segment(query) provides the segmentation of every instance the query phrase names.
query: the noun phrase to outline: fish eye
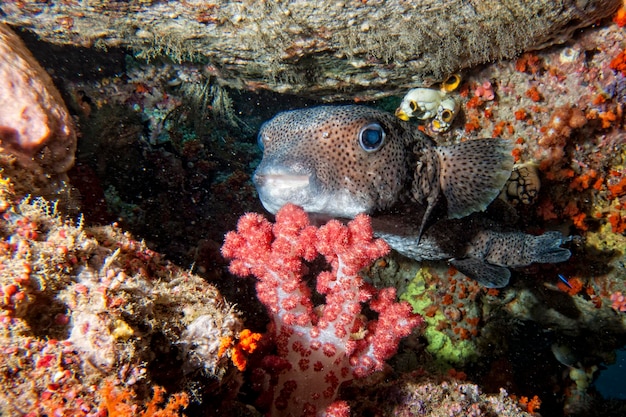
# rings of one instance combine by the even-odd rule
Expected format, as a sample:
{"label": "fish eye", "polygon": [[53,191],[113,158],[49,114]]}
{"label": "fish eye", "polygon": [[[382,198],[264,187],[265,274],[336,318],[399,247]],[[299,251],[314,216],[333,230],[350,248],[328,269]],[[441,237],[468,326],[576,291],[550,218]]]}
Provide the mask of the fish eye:
{"label": "fish eye", "polygon": [[415,101],[410,101],[409,104],[410,108],[413,112],[417,111],[418,107]]}
{"label": "fish eye", "polygon": [[441,118],[444,122],[448,123],[452,121],[454,115],[452,111],[450,110],[444,110],[441,114]]}
{"label": "fish eye", "polygon": [[382,127],[377,123],[373,123],[367,125],[362,128],[359,134],[359,143],[362,148],[367,152],[372,152],[376,151],[381,148],[384,142],[385,137],[385,133]]}

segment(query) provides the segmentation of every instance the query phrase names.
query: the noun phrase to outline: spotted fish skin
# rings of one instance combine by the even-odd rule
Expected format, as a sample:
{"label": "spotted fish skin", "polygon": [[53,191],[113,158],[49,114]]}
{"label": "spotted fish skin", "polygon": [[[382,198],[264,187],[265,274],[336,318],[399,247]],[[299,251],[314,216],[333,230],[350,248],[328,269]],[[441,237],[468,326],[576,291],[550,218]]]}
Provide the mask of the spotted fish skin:
{"label": "spotted fish skin", "polygon": [[446,260],[464,274],[474,279],[484,286],[490,288],[501,288],[508,284],[511,276],[510,267],[521,267],[536,263],[557,263],[565,261],[571,256],[570,250],[559,247],[569,240],[558,232],[552,231],[538,236],[522,233],[505,226],[484,213],[474,213],[462,219],[441,219],[425,230],[422,238],[418,241],[416,237],[420,213],[405,211],[372,217],[372,224],[377,236],[384,239],[398,252],[405,256],[419,261],[430,260]]}
{"label": "spotted fish skin", "polygon": [[[412,175],[410,168],[411,160],[410,150],[415,146],[426,149],[435,147],[435,143],[423,134],[415,134],[397,122],[393,115],[358,106],[321,106],[312,108],[281,113],[263,125],[259,133],[259,142],[264,150],[263,159],[253,177],[260,199],[267,210],[274,213],[288,201],[301,206],[308,212],[323,213],[338,217],[351,218],[360,213],[370,213],[388,208],[395,203],[406,190],[407,179]],[[375,152],[368,152],[362,149],[358,142],[358,133],[363,127],[377,122],[385,131],[385,142],[383,147]]]}
{"label": "spotted fish skin", "polygon": [[[500,232],[484,221],[484,215],[478,214],[490,204],[499,193],[511,173],[513,163],[510,141],[495,139],[471,140],[447,147],[440,147],[410,124],[397,119],[392,115],[369,107],[349,105],[345,106],[322,106],[280,113],[261,127],[258,141],[263,150],[263,158],[252,178],[261,200],[267,210],[274,213],[287,202],[302,206],[306,212],[339,218],[351,218],[360,213],[371,214],[375,233],[401,253],[418,260],[448,260],[464,273],[487,286],[498,287],[507,285],[510,275],[508,266],[517,267],[536,262],[558,262],[569,258],[569,251],[559,248],[562,238],[548,234],[547,242],[533,241],[533,236],[511,231]],[[535,246],[534,252],[521,256],[507,254],[507,243],[513,251],[526,245]],[[548,260],[547,254],[554,249],[559,254]]]}
{"label": "spotted fish skin", "polygon": [[[464,142],[448,147],[437,147],[433,140],[410,125],[385,112],[362,106],[322,106],[280,113],[261,127],[258,141],[264,149],[263,159],[253,178],[261,200],[268,211],[274,213],[288,201],[301,206],[308,212],[318,212],[340,217],[352,217],[363,212],[371,214],[386,209],[401,200],[410,199],[426,207],[419,235],[438,203],[445,203],[448,217],[457,218],[485,209],[499,193],[509,176],[513,166],[510,141],[496,139],[484,139]],[[366,149],[364,141],[372,147]]]}

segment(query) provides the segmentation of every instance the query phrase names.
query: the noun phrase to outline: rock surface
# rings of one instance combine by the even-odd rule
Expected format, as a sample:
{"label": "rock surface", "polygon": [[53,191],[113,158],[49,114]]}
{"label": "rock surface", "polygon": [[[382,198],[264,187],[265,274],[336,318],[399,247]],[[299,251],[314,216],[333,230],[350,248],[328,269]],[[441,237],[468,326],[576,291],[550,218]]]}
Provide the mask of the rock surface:
{"label": "rock surface", "polygon": [[31,30],[45,40],[56,43],[106,48],[119,46],[131,48],[140,56],[151,59],[164,54],[178,61],[193,60],[203,63],[206,71],[223,84],[255,90],[260,88],[318,98],[329,101],[343,99],[366,100],[403,92],[416,85],[432,83],[455,71],[502,58],[510,58],[524,51],[540,48],[567,40],[575,30],[589,25],[615,12],[622,0],[567,0],[556,2],[549,0],[507,0],[495,3],[487,0],[461,1],[426,0],[419,2],[394,1],[342,2],[263,2],[218,0],[213,2],[192,1],[75,2],[19,1],[0,4],[4,22]]}
{"label": "rock surface", "polygon": [[20,178],[37,189],[45,189],[42,193],[58,192],[59,183],[65,181],[65,173],[73,166],[77,142],[73,120],[61,96],[47,72],[42,68],[19,37],[7,25],[0,24],[0,165],[5,170]]}

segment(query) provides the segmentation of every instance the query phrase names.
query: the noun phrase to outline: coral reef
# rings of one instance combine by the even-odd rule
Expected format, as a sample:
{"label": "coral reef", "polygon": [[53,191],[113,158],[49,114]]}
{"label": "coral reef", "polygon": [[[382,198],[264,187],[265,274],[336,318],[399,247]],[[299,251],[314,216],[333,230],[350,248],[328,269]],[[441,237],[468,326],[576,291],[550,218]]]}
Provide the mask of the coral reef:
{"label": "coral reef", "polygon": [[364,387],[357,387],[346,389],[346,395],[358,395],[359,400],[354,402],[354,410],[357,415],[377,415],[445,417],[452,416],[512,416],[529,417],[538,413],[541,402],[537,396],[530,399],[523,397],[517,398],[513,395],[509,395],[504,389],[492,394],[484,394],[477,385],[463,381],[464,377],[462,373],[451,372],[449,376],[438,377],[422,371],[416,371],[399,378],[380,382],[375,389]]}
{"label": "coral reef", "polygon": [[[342,383],[367,376],[382,369],[385,361],[395,353],[400,339],[407,336],[422,323],[421,317],[412,313],[408,303],[395,303],[395,289],[389,288],[378,291],[364,283],[359,271],[390,250],[383,240],[373,240],[369,218],[365,215],[359,215],[345,226],[333,219],[319,229],[309,225],[308,215],[300,208],[288,203],[276,213],[276,223],[272,224],[260,215],[250,213],[243,216],[238,223],[237,232],[228,232],[222,250],[225,257],[231,259],[230,271],[239,276],[254,274],[258,280],[256,287],[259,299],[268,309],[271,319],[271,337],[276,344],[277,355],[265,357],[266,369],[274,372],[266,395],[270,397],[270,415],[300,416],[311,415],[345,416],[349,414],[348,406],[337,398],[337,391]],[[311,291],[303,280],[305,269],[303,261],[312,262],[319,255],[324,256],[333,269],[319,273],[316,282],[316,291],[325,297],[326,303],[318,306],[313,305]],[[362,314],[362,304],[366,304],[379,315],[377,320],[367,320]]]}
{"label": "coral reef", "polygon": [[372,99],[395,93],[400,94],[417,83],[442,80],[449,74],[458,70],[566,41],[576,30],[613,14],[620,5],[621,0],[565,1],[557,3],[547,0],[511,0],[495,3],[484,0],[470,2],[430,0],[417,3],[394,1],[320,3],[308,1],[267,3],[193,0],[184,2],[168,1],[143,1],[123,2],[95,1],[90,3],[31,1],[3,2],[0,6],[4,22],[32,30],[42,38],[51,42],[104,48],[123,47],[134,49],[140,57],[151,59],[164,54],[176,61],[193,60],[202,62],[223,84],[255,90],[261,88],[279,92],[321,97],[328,101],[353,98]]}
{"label": "coral reef", "polygon": [[111,383],[107,381],[102,390],[102,399],[103,407],[106,411],[108,417],[138,415],[141,417],[174,417],[179,416],[178,409],[187,407],[189,400],[187,394],[176,394],[170,397],[167,403],[163,409],[158,405],[164,402],[164,390],[160,387],[155,387],[152,399],[147,402],[144,410],[138,410],[137,406],[133,404],[131,400],[133,393],[125,388],[117,388]]}
{"label": "coral reef", "polygon": [[443,274],[439,274],[435,269],[423,266],[408,287],[406,291],[402,293],[401,298],[410,302],[415,311],[423,315],[427,324],[423,334],[428,343],[426,349],[432,356],[437,367],[445,370],[451,367],[461,367],[477,359],[479,354],[476,339],[479,334],[478,324],[483,320],[480,305],[481,290],[477,283],[468,279],[451,267]]}
{"label": "coral reef", "polygon": [[[524,54],[515,61],[503,61],[465,73],[458,94],[463,110],[448,132],[435,134],[439,143],[454,143],[469,136],[501,136],[515,141],[514,157],[519,164],[516,169],[532,167],[533,172],[525,174],[533,187],[533,194],[525,195],[517,174],[515,186],[507,189],[502,196],[517,205],[514,213],[498,213],[498,218],[510,216],[514,223],[538,232],[558,224],[565,233],[575,235],[573,261],[555,268],[527,268],[514,274],[513,284],[503,290],[478,291],[459,297],[459,283],[470,289],[473,283],[462,280],[454,282],[454,272],[436,265],[422,265],[417,275],[408,267],[404,272],[391,268],[402,294],[427,321],[424,333],[426,358],[421,354],[400,353],[402,370],[408,364],[435,365],[434,369],[454,367],[464,370],[489,393],[502,387],[530,398],[538,392],[545,415],[619,415],[619,404],[606,403],[593,386],[602,364],[611,364],[614,350],[626,344],[626,322],[621,309],[625,288],[624,183],[625,147],[623,101],[626,82],[620,68],[626,36],[618,24],[607,24],[577,37],[563,46]],[[554,374],[560,385],[556,390],[547,374]],[[409,273],[413,278],[407,288],[405,278]],[[488,81],[492,91],[485,89]]]}
{"label": "coral reef", "polygon": [[[86,228],[62,217],[53,205],[40,198],[26,199],[15,205],[10,180],[4,179],[0,184],[2,211],[0,222],[0,345],[2,349],[0,408],[4,416],[61,415],[84,416],[108,409],[108,415],[127,415],[111,402],[114,396],[129,409],[138,410],[152,387],[156,390],[152,402],[148,402],[142,415],[151,416],[163,397],[163,390],[153,384],[166,385],[168,390],[188,390],[202,379],[219,393],[219,386],[234,380],[236,373],[227,356],[220,352],[220,338],[239,339],[242,326],[239,316],[217,291],[202,279],[173,265],[116,226]],[[187,403],[184,393],[173,398],[162,415],[179,415],[174,411]],[[117,385],[131,386],[137,397],[119,392]],[[168,367],[156,366],[155,357],[161,363],[172,362]]]}
{"label": "coral reef", "polygon": [[[393,286],[425,321],[418,334],[407,335],[381,372],[339,385],[340,378],[330,381],[339,413],[348,406],[354,415],[523,415],[521,412],[551,416],[624,415],[624,401],[608,401],[595,382],[603,368],[613,366],[615,351],[626,344],[626,144],[624,132],[626,9],[622,6],[611,21],[607,17],[619,2],[603,2],[603,13],[595,14],[596,2],[587,2],[581,24],[598,23],[571,36],[554,28],[573,14],[551,19],[550,9],[530,24],[517,13],[509,20],[496,17],[502,9],[493,7],[493,14],[480,1],[432,11],[428,33],[413,20],[401,18],[386,26],[393,3],[345,3],[341,13],[357,10],[351,26],[316,28],[303,17],[307,3],[264,3],[246,15],[242,3],[187,2],[178,18],[134,24],[145,15],[121,11],[172,10],[174,2],[2,2],[0,19],[28,26],[36,13],[36,32],[75,44],[78,38],[109,50],[57,48],[18,31],[42,65],[49,70],[69,108],[81,120],[77,165],[68,175],[79,191],[85,218],[61,215],[74,199],[63,197],[57,204],[39,198],[41,185],[33,184],[33,174],[17,161],[44,169],[23,154],[5,154],[0,182],[0,411],[3,415],[178,415],[189,400],[185,415],[260,415],[279,394],[280,364],[276,340],[260,335],[268,320],[251,282],[228,276],[219,243],[243,212],[262,210],[248,178],[258,160],[254,131],[277,111],[312,104],[296,97],[257,92],[261,88],[358,101],[397,92],[398,97],[375,103],[393,111],[410,87],[431,87],[464,61],[471,65],[505,54],[514,58],[462,71],[462,84],[449,94],[462,104],[450,130],[430,133],[443,145],[471,137],[499,136],[515,142],[516,175],[502,197],[515,204],[514,210],[491,207],[488,214],[509,220],[506,224],[538,234],[556,228],[573,237],[571,262],[554,266],[532,266],[512,273],[511,285],[499,290],[483,290],[453,270],[436,263],[417,264],[392,253],[358,273],[377,287]],[[544,48],[537,36],[521,47],[512,29],[509,44],[498,27],[472,21],[449,30],[455,13],[479,6],[486,17],[532,31],[540,26],[548,43],[557,38],[563,45]],[[206,29],[231,28],[233,36],[244,36],[250,47],[233,51],[221,41],[200,50],[202,64],[162,62],[155,55],[165,53],[181,61],[188,54],[180,48],[196,48]],[[130,46],[153,61],[150,64],[115,48],[118,35],[137,42]],[[352,54],[325,54],[334,39],[348,43]],[[191,13],[197,39],[179,43],[179,34],[190,29],[184,23]],[[134,22],[90,37],[83,34],[111,26],[110,22]],[[240,78],[238,69],[253,62],[259,72]],[[364,307],[356,320],[364,324],[378,315]],[[311,309],[309,332],[327,308]],[[269,15],[277,25],[246,27]],[[322,269],[322,261],[303,262],[308,272]],[[311,305],[329,305],[324,296],[313,295]],[[88,7],[86,15],[69,15],[71,7]],[[189,268],[185,271],[164,259],[160,252]],[[256,92],[239,92],[223,86],[230,83]],[[484,38],[472,46],[463,44],[478,33]],[[54,176],[68,166],[46,166]],[[57,197],[70,187],[57,181]],[[392,37],[396,27],[408,34]],[[90,67],[83,58],[96,57]]]}
{"label": "coral reef", "polygon": [[[256,97],[248,98],[249,107],[233,109],[230,96],[237,97],[237,93],[220,88],[213,77],[189,65],[168,64],[155,66],[140,62],[128,57],[125,72],[101,77],[95,82],[91,79],[63,78],[68,105],[80,118],[81,136],[76,157],[76,167],[69,172],[70,180],[82,202],[81,209],[87,222],[102,224],[117,220],[121,227],[143,237],[155,251],[167,248],[169,258],[182,265],[195,264],[196,270],[207,271],[217,279],[222,272],[217,266],[224,264],[219,253],[219,246],[225,232],[234,227],[240,212],[231,208],[240,207],[242,211],[261,210],[246,173],[255,163],[258,152],[253,132],[272,111],[265,109],[266,98]],[[56,68],[57,74],[62,72],[49,57],[56,51],[47,49],[45,44],[38,43],[35,48],[43,62]],[[72,57],[78,60],[86,53],[81,51]],[[246,114],[246,123],[237,120],[242,114]],[[248,116],[263,107],[263,113]],[[187,221],[194,217],[193,224]]]}

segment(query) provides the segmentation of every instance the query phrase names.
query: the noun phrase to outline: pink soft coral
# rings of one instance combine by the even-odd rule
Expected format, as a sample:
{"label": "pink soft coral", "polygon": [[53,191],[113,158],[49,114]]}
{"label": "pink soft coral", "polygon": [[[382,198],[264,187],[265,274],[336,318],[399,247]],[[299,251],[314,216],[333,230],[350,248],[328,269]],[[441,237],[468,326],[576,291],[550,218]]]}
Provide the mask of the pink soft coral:
{"label": "pink soft coral", "polygon": [[620,312],[626,312],[626,298],[620,291],[613,293],[610,298],[612,302],[612,308]]}
{"label": "pink soft coral", "polygon": [[[383,240],[373,240],[369,217],[360,214],[346,226],[333,219],[319,229],[309,225],[308,217],[300,207],[286,204],[276,215],[276,223],[272,224],[260,215],[248,213],[239,220],[237,231],[227,233],[222,252],[225,257],[231,259],[230,271],[241,276],[253,274],[257,277],[257,294],[261,302],[268,308],[272,321],[271,335],[276,343],[278,355],[265,358],[276,374],[271,377],[268,395],[272,397],[270,415],[311,416],[315,415],[344,416],[349,414],[347,403],[337,400],[337,391],[342,382],[368,375],[382,368],[385,360],[395,353],[400,340],[422,323],[421,317],[412,313],[408,303],[395,303],[395,289],[389,288],[378,291],[364,282],[358,274],[360,270],[388,252],[388,246]],[[325,297],[326,304],[315,308],[311,300],[311,292],[303,279],[306,268],[302,260],[311,261],[322,254],[333,269],[318,274],[316,290]],[[362,304],[366,302],[378,315],[378,320],[369,321],[361,314]]]}

